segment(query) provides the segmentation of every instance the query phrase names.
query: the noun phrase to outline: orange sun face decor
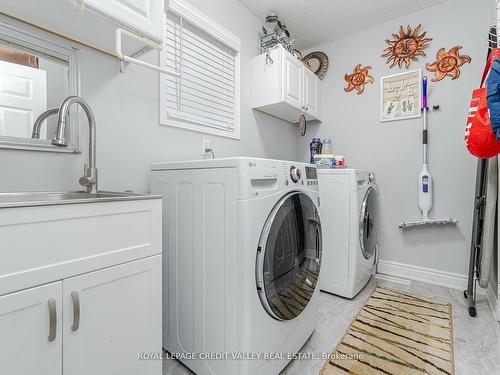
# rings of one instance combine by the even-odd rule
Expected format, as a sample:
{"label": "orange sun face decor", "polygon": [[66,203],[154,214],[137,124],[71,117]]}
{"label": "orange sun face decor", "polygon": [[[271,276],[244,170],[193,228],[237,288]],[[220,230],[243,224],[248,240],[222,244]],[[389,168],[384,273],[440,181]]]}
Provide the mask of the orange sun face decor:
{"label": "orange sun face decor", "polygon": [[343,89],[347,92],[349,92],[356,88],[357,94],[363,93],[365,85],[374,82],[373,77],[368,74],[369,70],[373,68],[370,66],[361,67],[361,64],[359,64],[354,67],[352,74],[345,74],[345,81],[347,82],[347,86]]}
{"label": "orange sun face decor", "polygon": [[460,75],[460,67],[466,63],[470,63],[471,59],[470,56],[464,55],[460,55],[459,51],[463,46],[456,46],[447,51],[443,48],[439,49],[437,53],[436,60],[433,64],[426,64],[426,69],[430,72],[434,72],[435,76],[431,80],[435,82],[439,81],[448,76],[452,77],[452,79],[457,79]]}
{"label": "orange sun face decor", "polygon": [[393,40],[386,39],[386,43],[390,46],[383,51],[382,57],[387,57],[387,64],[391,64],[390,68],[394,67],[396,64],[401,68],[403,64],[408,68],[411,62],[417,59],[418,56],[427,56],[422,50],[427,47],[432,38],[425,38],[426,32],[421,33],[421,23],[413,30],[408,24],[406,32],[401,24],[399,34],[392,34]]}

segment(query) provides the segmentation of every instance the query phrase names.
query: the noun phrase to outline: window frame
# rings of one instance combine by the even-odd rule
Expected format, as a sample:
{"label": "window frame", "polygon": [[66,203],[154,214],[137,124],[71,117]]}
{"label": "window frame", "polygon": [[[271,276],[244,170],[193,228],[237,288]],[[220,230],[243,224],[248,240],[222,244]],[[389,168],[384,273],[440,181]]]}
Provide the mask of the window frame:
{"label": "window frame", "polygon": [[[162,103],[162,95],[161,91],[164,86],[160,76],[159,93],[160,124],[218,136],[240,140],[241,129],[240,112],[240,83],[241,75],[240,68],[241,42],[239,38],[206,15],[191,5],[185,0],[170,0],[166,11],[174,14],[207,34],[222,43],[235,52],[235,78],[234,113],[235,119],[234,128],[230,129],[222,129],[183,119],[179,116],[169,114],[166,103]],[[163,31],[166,33],[166,26]]]}

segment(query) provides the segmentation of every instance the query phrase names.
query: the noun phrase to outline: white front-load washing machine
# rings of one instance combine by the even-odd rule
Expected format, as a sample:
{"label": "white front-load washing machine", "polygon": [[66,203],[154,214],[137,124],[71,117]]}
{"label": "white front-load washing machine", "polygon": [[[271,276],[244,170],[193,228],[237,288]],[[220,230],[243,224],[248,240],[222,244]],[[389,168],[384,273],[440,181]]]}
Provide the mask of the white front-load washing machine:
{"label": "white front-load washing machine", "polygon": [[320,209],[323,233],[323,253],[322,270],[320,280],[320,289],[343,297],[352,298],[359,293],[368,282],[374,272],[377,263],[379,230],[377,189],[374,174],[368,171],[353,169],[318,169],[318,179],[321,205]]}
{"label": "white front-load washing machine", "polygon": [[163,285],[163,343],[170,356],[177,358],[199,375],[277,375],[301,348],[313,332],[318,321],[319,275],[321,260],[321,227],[318,204],[318,181],[315,167],[307,164],[274,160],[242,158],[221,159],[153,164],[152,169],[152,194],[163,194],[163,234],[164,274]]}

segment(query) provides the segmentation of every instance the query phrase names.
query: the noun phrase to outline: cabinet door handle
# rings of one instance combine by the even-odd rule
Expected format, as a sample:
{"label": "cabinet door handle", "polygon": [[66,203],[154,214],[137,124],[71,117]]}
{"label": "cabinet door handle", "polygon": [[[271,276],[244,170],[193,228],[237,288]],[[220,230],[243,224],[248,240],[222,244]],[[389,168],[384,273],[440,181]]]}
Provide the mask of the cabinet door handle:
{"label": "cabinet door handle", "polygon": [[73,323],[71,327],[72,332],[73,331],[77,331],[79,327],[80,321],[80,304],[79,295],[77,291],[72,291],[71,296],[73,304]]}
{"label": "cabinet door handle", "polygon": [[56,337],[57,327],[57,317],[56,304],[56,300],[52,298],[48,300],[49,318],[49,332],[48,341],[50,342],[54,341]]}

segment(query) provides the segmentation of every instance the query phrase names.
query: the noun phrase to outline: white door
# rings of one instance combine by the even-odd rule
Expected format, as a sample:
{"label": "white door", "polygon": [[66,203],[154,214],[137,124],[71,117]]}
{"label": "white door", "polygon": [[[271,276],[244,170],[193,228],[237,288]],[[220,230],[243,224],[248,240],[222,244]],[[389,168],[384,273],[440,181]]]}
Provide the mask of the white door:
{"label": "white door", "polygon": [[307,67],[303,67],[304,73],[304,103],[306,115],[306,119],[319,119],[319,97],[320,81],[318,77],[311,71]]}
{"label": "white door", "polygon": [[127,25],[136,30],[145,32],[159,41],[163,40],[163,0],[86,0],[84,4],[108,16],[117,20],[121,23]]}
{"label": "white door", "polygon": [[161,298],[161,255],[152,257],[63,280],[63,308],[64,318],[63,325],[64,342],[63,359],[64,375],[161,375],[161,360],[144,360],[140,358],[141,353],[147,352],[162,353]]}
{"label": "white door", "polygon": [[62,292],[61,281],[6,295],[0,297],[0,374],[11,375],[62,375],[62,303]]}
{"label": "white door", "polygon": [[[47,98],[46,71],[5,61],[0,61],[0,136],[23,137],[21,138],[31,137],[33,122],[47,107]],[[46,138],[44,132],[47,130],[43,126],[41,136],[42,139]]]}
{"label": "white door", "polygon": [[283,81],[284,89],[283,93],[285,102],[298,109],[302,109],[303,105],[303,67],[302,62],[288,52],[283,51],[284,58],[283,59]]}

